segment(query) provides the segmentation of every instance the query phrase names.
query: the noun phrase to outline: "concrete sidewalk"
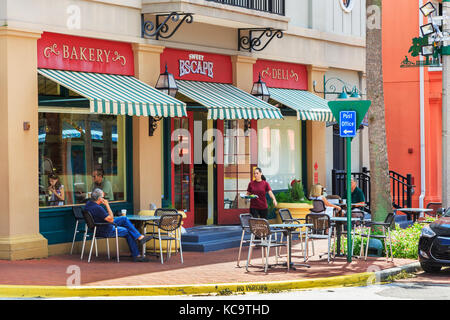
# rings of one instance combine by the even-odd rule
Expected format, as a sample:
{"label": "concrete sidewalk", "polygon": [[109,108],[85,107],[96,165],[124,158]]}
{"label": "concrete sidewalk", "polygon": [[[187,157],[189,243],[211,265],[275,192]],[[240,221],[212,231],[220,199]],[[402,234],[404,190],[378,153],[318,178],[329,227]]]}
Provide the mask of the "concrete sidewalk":
{"label": "concrete sidewalk", "polygon": [[[385,258],[368,257],[367,261],[355,258],[348,264],[345,258],[337,258],[328,264],[325,256],[319,259],[317,254],[326,251],[326,241],[316,243],[316,256],[311,257],[307,262],[312,268],[299,267],[288,272],[286,268],[281,266],[270,268],[267,274],[262,270],[261,250],[254,250],[252,265],[246,273],[245,265],[248,249],[243,248],[241,267],[237,267],[236,263],[238,248],[205,253],[187,252],[183,254],[184,264],[180,263],[179,253],[172,256],[170,260],[161,265],[159,257],[150,257],[150,263],[134,263],[124,252],[120,263],[101,254],[90,263],[85,260],[81,261],[78,254],[70,255],[52,256],[46,259],[19,261],[0,261],[0,296],[6,297],[33,296],[59,297],[74,296],[153,295],[194,294],[204,294],[208,293],[223,294],[234,292],[268,292],[272,291],[307,288],[366,285],[376,280],[380,281],[379,274],[387,275],[386,270],[398,272],[404,268],[417,268],[417,260],[394,259],[394,262],[387,262]],[[302,252],[293,250],[293,262],[303,263]],[[73,285],[79,270],[80,287],[66,287]],[[275,258],[271,255],[269,263],[275,263]],[[299,249],[299,244],[295,244],[294,249]],[[283,256],[279,261],[287,261]]]}

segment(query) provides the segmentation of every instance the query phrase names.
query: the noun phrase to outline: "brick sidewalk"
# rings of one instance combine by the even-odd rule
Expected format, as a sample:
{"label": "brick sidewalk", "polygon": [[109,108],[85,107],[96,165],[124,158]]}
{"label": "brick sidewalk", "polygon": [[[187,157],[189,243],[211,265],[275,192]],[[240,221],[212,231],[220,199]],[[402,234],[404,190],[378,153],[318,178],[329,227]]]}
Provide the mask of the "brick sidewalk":
{"label": "brick sidewalk", "polygon": [[[69,266],[74,265],[79,266],[81,271],[81,286],[139,286],[162,285],[207,284],[225,283],[281,281],[320,278],[347,275],[366,272],[371,272],[409,264],[417,261],[406,259],[394,259],[394,263],[386,262],[386,258],[375,258],[369,257],[366,261],[359,259],[354,259],[349,265],[345,258],[337,258],[328,265],[326,256],[319,260],[317,254],[326,251],[326,242],[316,242],[316,256],[310,258],[308,262],[312,268],[299,267],[295,270],[287,271],[286,267],[278,266],[270,269],[266,275],[261,267],[252,267],[246,273],[245,265],[248,249],[243,247],[241,267],[235,266],[239,248],[228,249],[209,253],[183,252],[184,264],[181,264],[179,254],[172,255],[171,259],[162,265],[158,257],[150,257],[150,263],[135,263],[123,253],[120,264],[113,259],[109,260],[101,254],[88,264],[86,258],[81,262],[78,254],[70,255],[52,256],[47,259],[42,259],[19,261],[10,261],[0,260],[0,285],[34,285],[65,286],[70,274],[66,273]],[[256,266],[261,266],[261,251],[255,249],[252,262]],[[293,261],[303,263],[303,258],[302,252],[293,251]],[[272,256],[269,261],[274,264],[275,260]],[[284,257],[279,261],[285,261]]]}

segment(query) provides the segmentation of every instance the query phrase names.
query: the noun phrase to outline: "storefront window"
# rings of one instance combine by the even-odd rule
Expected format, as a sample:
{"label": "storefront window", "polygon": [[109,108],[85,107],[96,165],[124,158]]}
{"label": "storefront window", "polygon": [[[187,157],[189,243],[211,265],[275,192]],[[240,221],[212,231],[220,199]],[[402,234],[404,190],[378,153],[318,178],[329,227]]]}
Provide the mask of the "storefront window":
{"label": "storefront window", "polygon": [[106,193],[106,197],[111,201],[120,201],[126,199],[126,177],[125,170],[126,166],[125,137],[125,117],[117,116],[88,114],[41,112],[39,111],[39,203],[40,207],[84,204],[95,186],[101,186]]}
{"label": "storefront window", "polygon": [[251,148],[250,133],[243,131],[246,129],[245,120],[226,120],[224,123],[224,209],[244,209],[249,208],[249,203],[240,198],[240,193],[246,193],[248,185],[252,178],[251,172],[250,153]]}
{"label": "storefront window", "polygon": [[301,179],[301,137],[300,122],[294,117],[285,117],[284,120],[258,120],[258,164],[270,185],[273,190],[282,190],[287,189],[292,179]]}

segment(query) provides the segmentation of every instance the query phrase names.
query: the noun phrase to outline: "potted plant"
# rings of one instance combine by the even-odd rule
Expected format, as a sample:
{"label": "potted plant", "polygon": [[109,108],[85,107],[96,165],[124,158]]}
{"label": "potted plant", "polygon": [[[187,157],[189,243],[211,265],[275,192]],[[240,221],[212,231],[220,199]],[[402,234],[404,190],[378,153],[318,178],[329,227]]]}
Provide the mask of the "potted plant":
{"label": "potted plant", "polygon": [[282,222],[278,213],[278,209],[287,208],[291,213],[293,218],[305,218],[310,211],[308,210],[313,207],[312,202],[305,197],[303,186],[300,180],[294,179],[288,186],[288,190],[276,193],[275,192],[275,197],[277,201],[277,206],[275,207],[271,201],[269,207],[269,219],[271,223],[282,223]]}

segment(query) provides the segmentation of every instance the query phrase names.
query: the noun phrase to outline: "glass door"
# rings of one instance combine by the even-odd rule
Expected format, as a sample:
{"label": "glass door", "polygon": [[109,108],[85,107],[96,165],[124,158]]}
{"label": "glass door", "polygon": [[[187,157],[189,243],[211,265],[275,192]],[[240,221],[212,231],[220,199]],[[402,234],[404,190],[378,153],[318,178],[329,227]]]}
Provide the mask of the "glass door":
{"label": "glass door", "polygon": [[249,182],[254,178],[252,172],[256,166],[257,160],[257,143],[256,126],[257,122],[254,120],[226,120],[222,121],[218,121],[217,128],[223,132],[223,143],[221,152],[219,154],[223,155],[223,162],[219,163],[217,167],[217,188],[218,224],[239,224],[239,215],[242,213],[249,213],[249,202],[241,198],[239,194],[246,193]]}
{"label": "glass door", "polygon": [[172,204],[175,209],[185,212],[187,216],[184,220],[183,226],[186,228],[194,226],[194,186],[193,175],[194,171],[193,160],[193,116],[191,112],[188,112],[188,118],[172,118],[171,150],[172,178]]}

